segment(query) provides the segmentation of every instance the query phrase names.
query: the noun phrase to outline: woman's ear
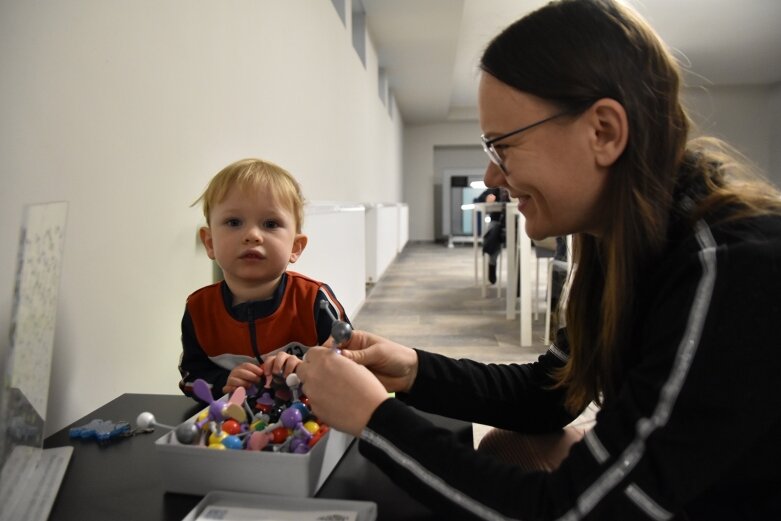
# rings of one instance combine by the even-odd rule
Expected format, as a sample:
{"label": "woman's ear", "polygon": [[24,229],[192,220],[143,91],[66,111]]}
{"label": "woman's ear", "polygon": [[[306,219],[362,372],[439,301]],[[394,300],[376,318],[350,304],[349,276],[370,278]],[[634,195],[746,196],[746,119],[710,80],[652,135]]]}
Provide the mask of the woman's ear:
{"label": "woman's ear", "polygon": [[289,260],[290,263],[295,263],[298,259],[302,253],[306,246],[308,242],[308,237],[303,234],[297,234],[294,240],[292,249]]}
{"label": "woman's ear", "polygon": [[207,254],[210,259],[215,260],[215,257],[213,245],[213,241],[210,228],[206,226],[200,227],[199,233],[200,239],[206,250]]}
{"label": "woman's ear", "polygon": [[628,121],[625,109],[618,101],[610,98],[602,98],[593,104],[588,111],[590,117],[589,122],[592,127],[592,148],[597,164],[602,167],[610,167],[616,162],[626,148],[629,132]]}

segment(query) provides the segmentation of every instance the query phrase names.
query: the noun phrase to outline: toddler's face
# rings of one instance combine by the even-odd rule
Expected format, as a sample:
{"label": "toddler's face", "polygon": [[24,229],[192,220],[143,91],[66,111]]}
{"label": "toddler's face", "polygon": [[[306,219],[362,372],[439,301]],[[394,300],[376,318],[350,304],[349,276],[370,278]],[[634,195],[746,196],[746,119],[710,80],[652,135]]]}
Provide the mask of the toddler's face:
{"label": "toddler's face", "polygon": [[224,199],[213,207],[210,218],[210,226],[201,234],[209,257],[215,260],[222,269],[227,283],[235,294],[239,288],[247,289],[254,288],[258,290],[257,299],[270,297],[288,264],[297,260],[306,242],[305,236],[296,233],[296,220],[290,209],[280,205],[267,188],[245,191],[233,186]]}

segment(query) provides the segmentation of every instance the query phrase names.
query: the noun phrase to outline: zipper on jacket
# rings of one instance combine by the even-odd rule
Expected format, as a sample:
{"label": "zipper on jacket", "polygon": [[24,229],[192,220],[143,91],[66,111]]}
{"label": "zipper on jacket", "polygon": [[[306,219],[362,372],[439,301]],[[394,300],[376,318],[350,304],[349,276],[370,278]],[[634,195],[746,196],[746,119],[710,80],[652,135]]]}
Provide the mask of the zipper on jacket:
{"label": "zipper on jacket", "polygon": [[252,310],[252,306],[251,304],[247,306],[247,315],[249,331],[251,346],[253,353],[254,353],[259,364],[262,364],[263,362],[258,349],[257,342],[256,330],[254,320],[254,316]]}

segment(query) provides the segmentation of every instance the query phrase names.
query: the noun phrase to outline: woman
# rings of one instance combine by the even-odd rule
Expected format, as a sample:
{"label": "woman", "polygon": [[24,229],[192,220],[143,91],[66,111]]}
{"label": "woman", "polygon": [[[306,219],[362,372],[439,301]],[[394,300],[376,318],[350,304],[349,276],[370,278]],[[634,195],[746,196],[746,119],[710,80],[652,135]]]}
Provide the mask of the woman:
{"label": "woman", "polygon": [[[316,414],[332,426],[360,437],[360,451],[400,485],[436,511],[455,519],[779,519],[777,483],[781,480],[781,396],[773,382],[781,362],[778,337],[772,328],[781,314],[781,197],[777,191],[749,174],[713,141],[686,143],[690,124],[680,104],[678,69],[654,32],[634,13],[610,0],[564,0],[546,6],[511,25],[491,42],[482,57],[479,105],[484,147],[491,161],[485,173],[486,185],[506,188],[519,202],[530,238],[575,234],[574,271],[566,313],[567,325],[549,351],[529,365],[485,365],[414,350],[359,330],[339,356],[316,347],[296,369]],[[491,434],[492,444],[514,443],[537,434],[557,435],[566,458],[541,471],[459,445],[451,436],[413,413],[408,406],[507,429]],[[581,441],[561,430],[592,401],[601,406],[595,425]]]}

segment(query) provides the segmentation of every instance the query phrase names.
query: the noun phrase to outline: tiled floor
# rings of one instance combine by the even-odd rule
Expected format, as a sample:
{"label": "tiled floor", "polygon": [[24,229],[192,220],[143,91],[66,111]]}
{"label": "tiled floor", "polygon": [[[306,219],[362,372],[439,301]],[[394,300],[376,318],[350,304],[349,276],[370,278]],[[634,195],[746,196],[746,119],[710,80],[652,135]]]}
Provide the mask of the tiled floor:
{"label": "tiled floor", "polygon": [[450,247],[433,243],[410,243],[389,267],[378,282],[369,291],[363,307],[353,321],[358,328],[369,330],[404,344],[456,357],[466,357],[485,362],[524,362],[535,359],[544,349],[542,342],[544,313],[533,324],[533,346],[520,348],[518,318],[506,320],[504,297],[498,299],[494,290],[488,291],[488,297],[481,297],[481,289],[474,284],[474,259],[471,245]]}
{"label": "tiled floor", "polygon": [[[368,330],[408,346],[419,348],[457,358],[468,358],[483,362],[512,362],[523,363],[535,360],[546,348],[542,343],[545,314],[541,312],[533,325],[533,346],[520,347],[519,319],[506,320],[504,298],[496,298],[496,291],[489,291],[487,298],[481,297],[481,289],[474,284],[474,257],[471,245],[448,248],[444,245],[431,243],[409,243],[374,286],[369,291],[363,307],[352,321],[357,328]],[[476,444],[488,428],[475,424],[474,432]],[[544,297],[540,297],[540,305],[544,304]]]}

